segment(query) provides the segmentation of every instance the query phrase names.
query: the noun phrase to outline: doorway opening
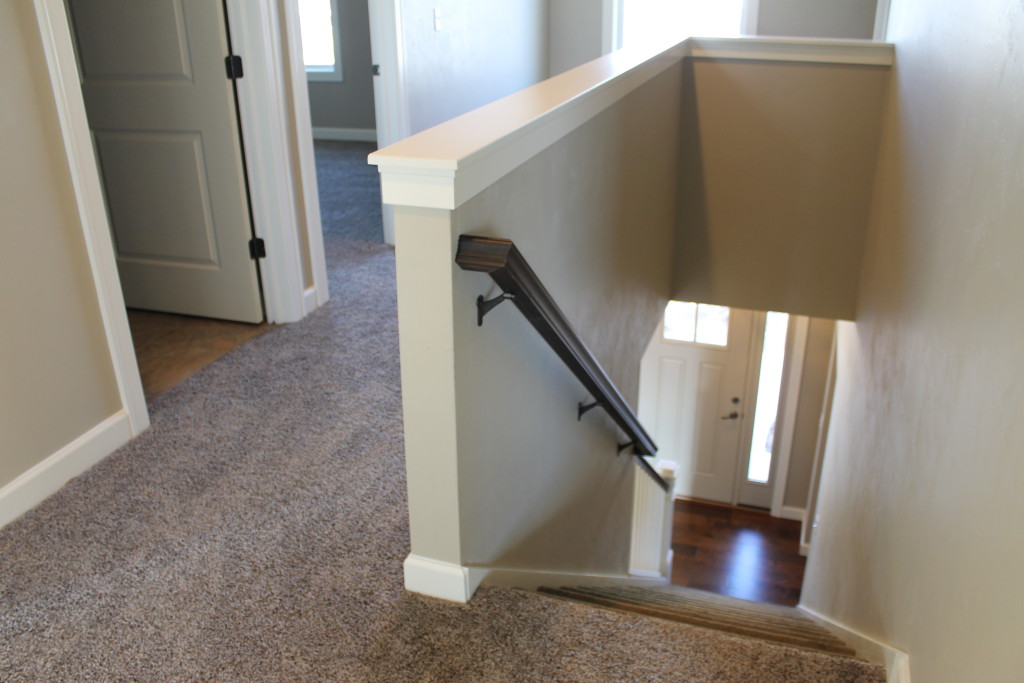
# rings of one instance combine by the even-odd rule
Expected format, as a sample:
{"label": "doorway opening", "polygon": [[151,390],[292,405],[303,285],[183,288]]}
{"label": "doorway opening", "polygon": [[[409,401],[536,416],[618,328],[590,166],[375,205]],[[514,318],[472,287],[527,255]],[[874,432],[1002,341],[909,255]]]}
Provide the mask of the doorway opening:
{"label": "doorway opening", "polygon": [[641,364],[639,414],[660,447],[657,457],[677,473],[673,525],[673,582],[750,599],[793,605],[798,598],[803,572],[801,530],[812,486],[821,435],[828,427],[822,419],[832,358],[834,321],[774,312],[744,310],[696,302],[669,302],[662,323],[653,336]]}

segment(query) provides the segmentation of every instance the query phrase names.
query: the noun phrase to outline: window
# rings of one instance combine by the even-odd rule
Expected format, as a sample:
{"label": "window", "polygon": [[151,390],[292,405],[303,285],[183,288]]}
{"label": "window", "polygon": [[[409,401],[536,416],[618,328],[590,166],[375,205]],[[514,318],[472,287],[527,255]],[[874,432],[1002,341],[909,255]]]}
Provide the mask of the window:
{"label": "window", "polygon": [[621,0],[621,47],[671,45],[689,36],[706,36],[729,37],[740,35],[743,31],[743,25],[750,7],[757,0]]}
{"label": "window", "polygon": [[689,302],[669,301],[664,317],[663,338],[669,341],[686,342],[725,347],[728,342],[729,308],[707,304],[700,304]]}
{"label": "window", "polygon": [[747,480],[752,482],[767,483],[769,479],[778,411],[786,352],[786,346],[789,318],[785,313],[769,312],[767,315],[756,403],[752,438],[748,464]]}
{"label": "window", "polygon": [[337,8],[337,0],[299,0],[299,11],[304,64],[308,80],[342,81],[342,74],[339,22]]}

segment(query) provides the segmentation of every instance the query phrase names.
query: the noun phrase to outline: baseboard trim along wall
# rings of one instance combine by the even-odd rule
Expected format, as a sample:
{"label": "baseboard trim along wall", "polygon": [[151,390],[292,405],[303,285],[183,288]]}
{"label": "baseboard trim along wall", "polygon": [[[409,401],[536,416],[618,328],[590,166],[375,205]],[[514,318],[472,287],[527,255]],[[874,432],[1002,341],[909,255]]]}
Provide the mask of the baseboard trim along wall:
{"label": "baseboard trim along wall", "polygon": [[886,671],[886,679],[888,683],[910,683],[910,676],[909,655],[869,636],[848,627],[816,611],[801,604],[798,608],[822,622],[852,647],[856,650],[857,654],[870,661],[882,664]]}
{"label": "baseboard trim along wall", "polygon": [[56,492],[73,478],[81,474],[129,441],[133,436],[127,410],[121,410],[103,421],[62,448],[20,475],[0,490],[0,528],[6,526]]}
{"label": "baseboard trim along wall", "polygon": [[346,128],[320,127],[313,127],[312,130],[313,139],[318,140],[363,141],[361,142],[376,142],[377,138],[377,134],[376,129]]}
{"label": "baseboard trim along wall", "polygon": [[805,509],[803,508],[792,506],[783,506],[780,510],[779,518],[803,522],[805,515]]}

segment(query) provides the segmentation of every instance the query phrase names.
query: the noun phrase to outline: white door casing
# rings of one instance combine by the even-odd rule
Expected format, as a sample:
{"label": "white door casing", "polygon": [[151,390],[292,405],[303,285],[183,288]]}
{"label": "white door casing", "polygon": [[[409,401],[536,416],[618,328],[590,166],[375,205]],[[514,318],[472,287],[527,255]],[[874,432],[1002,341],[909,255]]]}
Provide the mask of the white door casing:
{"label": "white door casing", "polygon": [[[404,55],[402,33],[401,0],[368,0],[372,60],[376,70],[373,80],[376,130],[378,148],[382,148],[397,142],[411,134],[405,85]],[[385,243],[394,245],[394,206],[383,204],[382,214]]]}
{"label": "white door casing", "polygon": [[227,28],[221,3],[187,0],[136,3],[120,0],[68,0],[78,47],[83,91],[104,186],[123,291],[127,306],[256,323],[264,319],[256,264],[248,251],[252,233],[234,93],[223,62],[228,53]]}
{"label": "white door casing", "polygon": [[642,423],[649,426],[659,447],[658,457],[679,464],[675,495],[699,498],[727,503],[735,503],[735,485],[741,445],[753,417],[748,414],[747,372],[753,326],[753,312],[731,308],[728,347],[722,347],[664,340],[660,326],[651,341],[641,363],[639,413]]}

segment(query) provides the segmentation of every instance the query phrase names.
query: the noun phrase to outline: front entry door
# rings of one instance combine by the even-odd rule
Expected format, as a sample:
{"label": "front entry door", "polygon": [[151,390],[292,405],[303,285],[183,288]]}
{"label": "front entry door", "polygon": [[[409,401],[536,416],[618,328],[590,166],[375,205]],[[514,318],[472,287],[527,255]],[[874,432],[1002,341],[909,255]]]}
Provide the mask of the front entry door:
{"label": "front entry door", "polygon": [[125,302],[130,307],[249,322],[264,320],[257,268],[248,248],[252,233],[233,85],[226,72],[225,59],[229,52],[224,8],[220,0],[68,0],[78,51],[84,97],[104,185]]}
{"label": "front entry door", "polygon": [[676,461],[679,467],[675,495],[705,499],[730,504],[734,502],[736,473],[753,406],[746,406],[748,368],[754,314],[750,311],[713,306],[671,302],[666,318],[666,324],[656,332],[642,360],[640,384],[639,415],[643,424],[649,425],[659,449],[658,458]]}

